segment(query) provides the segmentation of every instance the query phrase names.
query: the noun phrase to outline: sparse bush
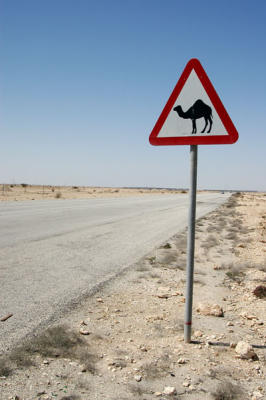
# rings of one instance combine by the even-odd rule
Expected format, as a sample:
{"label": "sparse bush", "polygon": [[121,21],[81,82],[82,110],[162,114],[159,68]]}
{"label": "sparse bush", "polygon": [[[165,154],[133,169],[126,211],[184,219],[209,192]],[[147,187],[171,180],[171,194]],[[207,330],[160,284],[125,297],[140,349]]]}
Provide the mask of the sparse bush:
{"label": "sparse bush", "polygon": [[0,376],[4,376],[6,377],[10,375],[11,375],[12,371],[7,362],[5,358],[3,357],[1,357],[0,360]]}
{"label": "sparse bush", "polygon": [[34,364],[34,357],[37,353],[44,357],[51,357],[53,358],[58,357],[74,359],[79,361],[85,367],[87,371],[93,374],[96,372],[95,364],[97,360],[97,355],[89,351],[88,343],[77,333],[69,331],[63,326],[59,326],[47,329],[44,333],[26,342],[13,350],[7,359],[0,360],[0,375],[5,372],[6,376],[11,374],[12,369],[24,367],[28,367]]}
{"label": "sparse bush", "polygon": [[77,186],[73,186],[72,189],[79,189],[79,187]]}
{"label": "sparse bush", "polygon": [[150,257],[147,258],[147,259],[150,263],[151,264],[155,264],[156,260],[156,257],[154,256]]}
{"label": "sparse bush", "polygon": [[26,188],[28,187],[28,184],[24,183],[23,184],[22,182],[21,187]]}
{"label": "sparse bush", "polygon": [[164,249],[170,249],[172,247],[170,243],[167,243],[161,247]]}
{"label": "sparse bush", "polygon": [[69,355],[73,354],[74,348],[79,345],[83,345],[83,340],[78,335],[68,331],[64,326],[58,326],[51,328],[47,329],[44,333],[38,336],[33,340],[24,346],[29,355],[30,354],[38,353],[45,357],[55,357],[59,356],[66,357]]}
{"label": "sparse bush", "polygon": [[208,251],[209,249],[214,247],[218,245],[218,243],[219,243],[217,238],[213,235],[209,235],[206,239],[202,244],[201,246],[206,250],[204,251]]}
{"label": "sparse bush", "polygon": [[62,197],[62,193],[61,192],[57,192],[55,195],[55,198],[58,199]]}
{"label": "sparse bush", "polygon": [[232,280],[238,283],[242,282],[245,276],[245,273],[242,271],[245,270],[247,267],[247,265],[242,263],[235,264],[231,263],[227,265],[229,269],[226,273],[227,277]]}
{"label": "sparse bush", "polygon": [[159,263],[161,264],[168,265],[172,263],[177,261],[177,253],[175,252],[173,253],[169,253],[161,254],[163,255],[159,257]]}
{"label": "sparse bush", "polygon": [[237,234],[234,232],[230,232],[224,237],[229,240],[234,240],[235,242],[238,238]]}
{"label": "sparse bush", "polygon": [[235,400],[239,399],[243,400],[243,393],[240,387],[232,384],[231,382],[222,382],[217,386],[216,391],[212,393],[212,396],[214,400]]}
{"label": "sparse bush", "polygon": [[266,272],[266,263],[264,265],[260,265],[256,267],[261,271]]}
{"label": "sparse bush", "polygon": [[167,376],[169,374],[170,370],[171,363],[170,362],[169,357],[170,356],[164,355],[157,361],[156,361],[149,363],[144,364],[142,368],[142,372],[145,377],[149,380],[151,380]]}
{"label": "sparse bush", "polygon": [[150,393],[150,390],[144,386],[145,385],[138,383],[140,384],[129,384],[128,387],[129,391],[133,394],[138,396],[139,397],[137,398],[142,397],[142,395]]}
{"label": "sparse bush", "polygon": [[209,225],[206,230],[208,231],[206,232],[212,232],[217,231],[217,226],[213,225]]}
{"label": "sparse bush", "polygon": [[205,282],[204,282],[200,279],[194,279],[194,284],[200,284],[198,285],[205,286],[206,285]]}
{"label": "sparse bush", "polygon": [[147,265],[143,264],[139,264],[136,268],[136,271],[141,272],[149,271],[150,269]]}
{"label": "sparse bush", "polygon": [[160,277],[160,275],[155,273],[150,273],[149,276],[153,279],[159,279]]}

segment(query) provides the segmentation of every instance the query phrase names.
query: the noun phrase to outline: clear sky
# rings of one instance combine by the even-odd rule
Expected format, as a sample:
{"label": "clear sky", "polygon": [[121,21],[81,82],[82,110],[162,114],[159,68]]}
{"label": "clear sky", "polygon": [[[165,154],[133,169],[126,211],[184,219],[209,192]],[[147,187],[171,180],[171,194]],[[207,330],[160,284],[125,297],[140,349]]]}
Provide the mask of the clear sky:
{"label": "clear sky", "polygon": [[0,0],[0,134],[1,140],[0,183],[15,183],[73,185],[189,187],[189,146],[151,146],[147,138],[189,58],[198,58],[202,64],[239,132],[239,141],[233,145],[199,146],[198,188],[266,190],[266,2],[262,0],[253,1],[237,0],[210,1],[108,0],[103,1],[77,0]]}

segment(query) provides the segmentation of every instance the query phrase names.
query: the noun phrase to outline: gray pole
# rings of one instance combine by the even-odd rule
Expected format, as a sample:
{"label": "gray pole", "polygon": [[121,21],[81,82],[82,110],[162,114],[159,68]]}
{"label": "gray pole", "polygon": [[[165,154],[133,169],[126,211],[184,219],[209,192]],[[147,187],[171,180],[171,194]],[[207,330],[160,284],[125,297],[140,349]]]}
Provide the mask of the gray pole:
{"label": "gray pole", "polygon": [[195,226],[196,204],[197,173],[197,145],[190,145],[190,180],[189,203],[188,228],[187,245],[187,269],[186,292],[185,317],[184,330],[184,339],[186,343],[190,343],[191,339],[192,315],[193,289],[194,258],[195,236]]}

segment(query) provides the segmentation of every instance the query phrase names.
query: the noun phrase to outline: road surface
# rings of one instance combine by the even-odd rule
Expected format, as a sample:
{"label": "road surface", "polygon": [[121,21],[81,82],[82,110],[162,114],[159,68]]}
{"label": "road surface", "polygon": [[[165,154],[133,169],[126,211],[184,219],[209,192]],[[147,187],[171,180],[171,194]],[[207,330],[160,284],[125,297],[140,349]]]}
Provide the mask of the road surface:
{"label": "road surface", "polygon": [[[169,195],[105,199],[60,200],[13,202],[0,202],[0,317],[12,312],[13,317],[4,322],[0,322],[0,354],[5,351],[39,326],[46,326],[76,304],[100,284],[124,268],[136,262],[155,247],[179,231],[183,230],[187,224],[188,196],[184,194],[173,194]],[[227,199],[229,195],[216,193],[198,194],[197,218],[213,210]]]}

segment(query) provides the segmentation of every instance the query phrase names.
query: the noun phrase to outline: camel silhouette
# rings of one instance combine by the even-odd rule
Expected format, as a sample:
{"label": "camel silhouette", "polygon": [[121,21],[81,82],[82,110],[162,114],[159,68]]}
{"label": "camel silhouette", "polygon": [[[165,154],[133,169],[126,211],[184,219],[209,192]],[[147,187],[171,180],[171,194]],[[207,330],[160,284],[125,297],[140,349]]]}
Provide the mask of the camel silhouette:
{"label": "camel silhouette", "polygon": [[173,108],[174,112],[175,110],[179,116],[180,117],[186,119],[191,119],[192,121],[192,134],[197,134],[196,120],[203,117],[205,120],[205,126],[201,133],[205,133],[206,128],[209,121],[209,128],[207,132],[209,134],[212,128],[212,111],[211,107],[205,104],[202,100],[198,99],[186,112],[183,111],[181,106],[179,105]]}

